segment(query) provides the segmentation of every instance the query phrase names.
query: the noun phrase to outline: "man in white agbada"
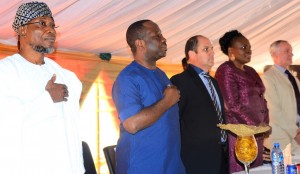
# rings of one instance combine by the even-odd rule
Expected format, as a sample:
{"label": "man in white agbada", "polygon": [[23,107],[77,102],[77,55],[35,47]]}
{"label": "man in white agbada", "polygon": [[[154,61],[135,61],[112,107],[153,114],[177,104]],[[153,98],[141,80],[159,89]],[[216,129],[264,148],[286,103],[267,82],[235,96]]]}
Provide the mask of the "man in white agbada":
{"label": "man in white agbada", "polygon": [[13,25],[18,37],[19,53],[13,55],[0,60],[0,166],[0,174],[84,174],[84,169],[82,153],[82,146],[77,127],[77,119],[79,116],[79,102],[82,86],[79,80],[74,73],[62,68],[56,63],[50,59],[43,56],[54,51],[54,44],[56,37],[55,24],[50,9],[45,3],[39,2],[29,2],[21,5],[17,12]]}

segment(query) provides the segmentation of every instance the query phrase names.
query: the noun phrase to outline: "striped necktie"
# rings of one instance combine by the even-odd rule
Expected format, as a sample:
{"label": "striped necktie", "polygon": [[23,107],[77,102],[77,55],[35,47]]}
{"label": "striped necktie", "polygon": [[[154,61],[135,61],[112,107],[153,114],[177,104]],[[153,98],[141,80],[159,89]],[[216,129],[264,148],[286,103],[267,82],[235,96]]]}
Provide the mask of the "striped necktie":
{"label": "striped necktie", "polygon": [[[208,73],[202,73],[204,77],[205,77],[208,82],[211,94],[211,96],[214,106],[216,110],[219,121],[222,125],[223,122],[222,113],[218,105],[216,95],[211,78]],[[227,136],[227,135],[225,131],[226,130],[221,129],[221,138],[222,142],[226,142]]]}

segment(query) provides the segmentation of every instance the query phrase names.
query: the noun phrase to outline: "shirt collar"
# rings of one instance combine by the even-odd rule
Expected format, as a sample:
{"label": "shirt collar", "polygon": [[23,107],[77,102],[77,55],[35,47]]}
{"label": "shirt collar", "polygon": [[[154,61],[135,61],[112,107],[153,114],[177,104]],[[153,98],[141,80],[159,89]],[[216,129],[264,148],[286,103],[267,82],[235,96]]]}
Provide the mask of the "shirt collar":
{"label": "shirt collar", "polygon": [[190,64],[193,69],[198,73],[196,74],[202,74],[200,73],[205,72],[200,68],[199,68],[191,64]]}
{"label": "shirt collar", "polygon": [[275,67],[283,73],[285,73],[286,69],[276,64],[274,64]]}

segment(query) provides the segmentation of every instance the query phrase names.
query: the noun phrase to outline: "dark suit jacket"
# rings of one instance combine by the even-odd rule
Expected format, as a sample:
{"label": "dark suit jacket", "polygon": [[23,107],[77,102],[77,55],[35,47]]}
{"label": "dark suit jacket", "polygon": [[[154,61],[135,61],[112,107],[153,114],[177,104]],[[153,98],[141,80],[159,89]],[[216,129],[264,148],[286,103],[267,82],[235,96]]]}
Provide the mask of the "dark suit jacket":
{"label": "dark suit jacket", "polygon": [[[186,169],[187,174],[224,174],[228,173],[228,168],[227,145],[223,145],[221,142],[221,136],[220,129],[216,126],[219,122],[217,114],[210,95],[201,79],[193,67],[189,65],[185,71],[172,77],[171,81],[180,91],[179,112],[180,116],[181,136],[181,157]],[[216,80],[212,78],[212,81],[219,97],[222,110],[223,119],[225,122],[224,113],[224,105],[222,96]]]}

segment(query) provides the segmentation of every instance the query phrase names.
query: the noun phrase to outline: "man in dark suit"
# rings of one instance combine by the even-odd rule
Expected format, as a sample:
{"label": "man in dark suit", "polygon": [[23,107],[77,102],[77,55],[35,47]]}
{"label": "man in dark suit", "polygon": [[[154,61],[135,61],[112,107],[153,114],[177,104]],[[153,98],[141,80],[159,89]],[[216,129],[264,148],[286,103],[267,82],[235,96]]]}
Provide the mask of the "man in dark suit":
{"label": "man in dark suit", "polygon": [[185,71],[172,77],[171,81],[180,91],[181,97],[179,103],[179,109],[181,132],[181,155],[187,174],[197,174],[201,173],[220,174],[224,174],[228,173],[227,135],[225,131],[223,131],[216,126],[220,123],[225,123],[224,116],[224,108],[222,96],[216,80],[208,75],[208,71],[214,64],[214,54],[213,47],[209,39],[201,35],[197,35],[190,38],[187,42],[185,48],[185,54],[189,64]]}

